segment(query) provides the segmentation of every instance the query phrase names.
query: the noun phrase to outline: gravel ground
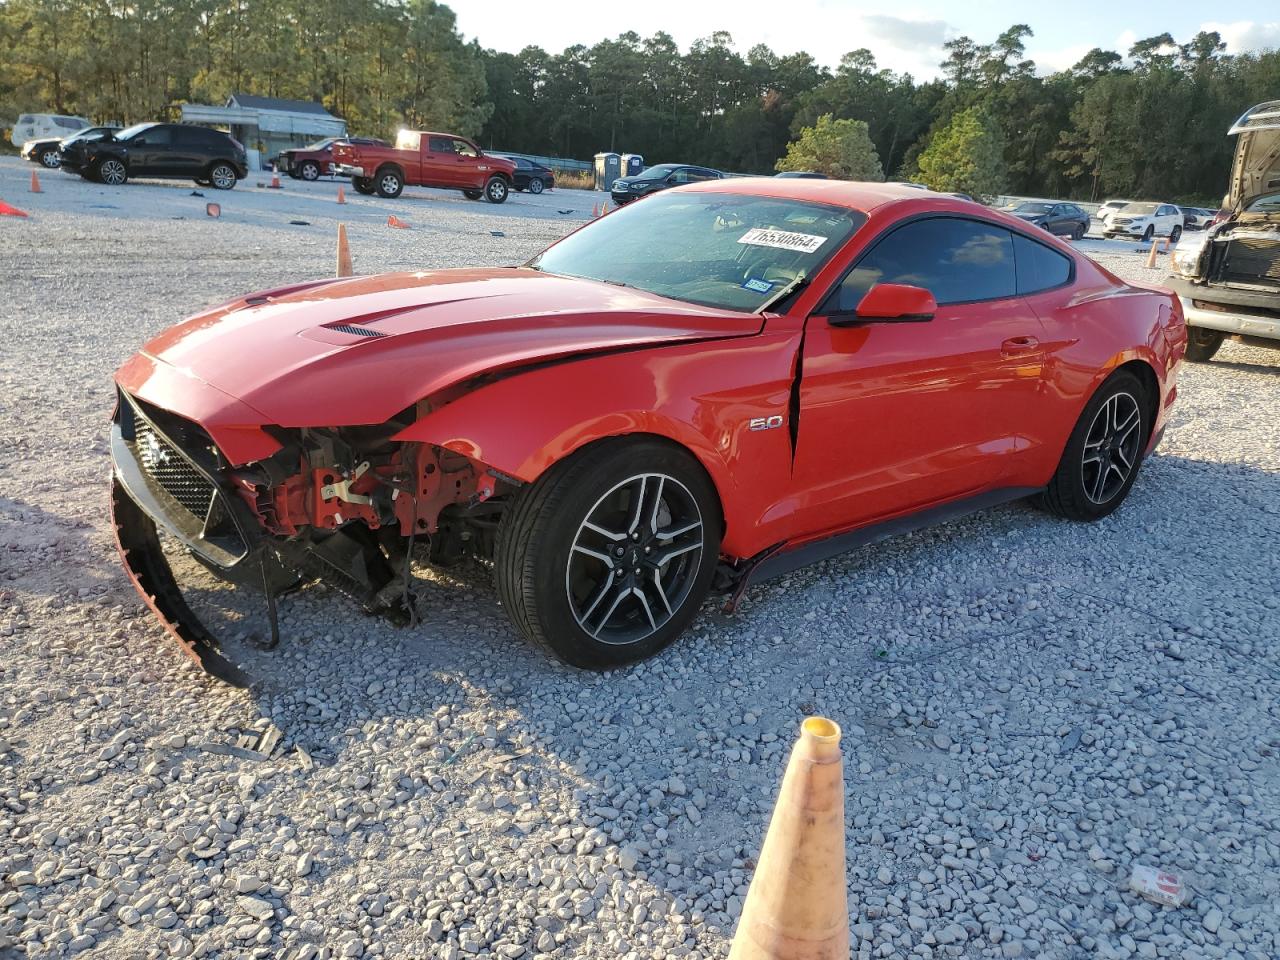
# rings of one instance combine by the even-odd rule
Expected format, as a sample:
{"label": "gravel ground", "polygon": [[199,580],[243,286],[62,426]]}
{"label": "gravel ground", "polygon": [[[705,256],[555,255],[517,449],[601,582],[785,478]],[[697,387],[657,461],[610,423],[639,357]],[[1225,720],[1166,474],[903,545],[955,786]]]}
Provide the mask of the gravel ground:
{"label": "gravel ground", "polygon": [[[850,905],[858,957],[1274,957],[1280,954],[1280,674],[1275,564],[1280,517],[1280,354],[1229,343],[1214,364],[1185,368],[1175,421],[1120,512],[1097,525],[1071,525],[1017,504],[870,548],[749,590],[741,613],[727,619],[709,603],[686,639],[650,663],[598,676],[562,667],[516,638],[481,574],[422,579],[429,620],[411,633],[362,616],[343,599],[313,588],[282,601],[284,642],[277,654],[243,652],[260,686],[239,692],[205,678],[179,654],[121,574],[104,515],[111,370],[152,333],[210,302],[331,271],[336,220],[348,222],[357,271],[517,262],[579,222],[598,195],[562,191],[491,206],[428,190],[393,203],[354,196],[338,208],[333,183],[217,194],[224,216],[210,221],[186,184],[137,183],[115,190],[47,172],[44,195],[26,193],[27,165],[0,159],[0,197],[31,211],[29,221],[0,219],[0,640],[0,952],[22,956],[419,957],[724,957],[797,721],[818,710],[845,727]],[[1195,897],[1184,909],[1153,906],[1124,889],[1134,862],[1188,872]],[[1086,249],[1127,277],[1157,281],[1130,244],[1086,241]],[[232,603],[226,624],[249,628]],[[387,229],[390,211],[413,229]]]}

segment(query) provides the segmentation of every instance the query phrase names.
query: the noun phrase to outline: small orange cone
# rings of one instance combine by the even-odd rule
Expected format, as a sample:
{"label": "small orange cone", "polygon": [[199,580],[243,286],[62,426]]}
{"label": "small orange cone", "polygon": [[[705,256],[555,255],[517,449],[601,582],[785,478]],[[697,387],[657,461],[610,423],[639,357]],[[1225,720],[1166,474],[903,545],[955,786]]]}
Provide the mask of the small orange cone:
{"label": "small orange cone", "polygon": [[400,229],[409,229],[410,225],[407,223],[398,219],[395,215],[389,215],[387,222],[387,226]]}
{"label": "small orange cone", "polygon": [[339,204],[346,204],[344,189],[342,185],[338,186],[337,198],[336,202]]}
{"label": "small orange cone", "polygon": [[276,167],[273,164],[272,171],[272,177],[269,185],[271,189],[281,189],[281,184]]}
{"label": "small orange cone", "polygon": [[221,210],[220,204],[211,202],[206,204],[206,216],[213,218],[220,218]]}
{"label": "small orange cone", "polygon": [[336,277],[348,277],[353,275],[352,261],[345,224],[338,224],[337,237]]}
{"label": "small orange cone", "polygon": [[31,172],[30,185],[30,192],[35,193],[42,193],[42,190],[38,176],[37,171],[33,169]]}
{"label": "small orange cone", "polygon": [[1151,243],[1145,266],[1148,268],[1154,268],[1156,264],[1156,260],[1159,250],[1159,243],[1157,239],[1153,237]]}
{"label": "small orange cone", "polygon": [[823,717],[810,717],[802,722],[800,736],[792,752],[729,954],[729,960],[842,960],[849,957],[849,926],[845,862],[844,795],[839,725]]}
{"label": "small orange cone", "polygon": [[25,218],[29,215],[27,213],[0,200],[0,216],[5,216]]}

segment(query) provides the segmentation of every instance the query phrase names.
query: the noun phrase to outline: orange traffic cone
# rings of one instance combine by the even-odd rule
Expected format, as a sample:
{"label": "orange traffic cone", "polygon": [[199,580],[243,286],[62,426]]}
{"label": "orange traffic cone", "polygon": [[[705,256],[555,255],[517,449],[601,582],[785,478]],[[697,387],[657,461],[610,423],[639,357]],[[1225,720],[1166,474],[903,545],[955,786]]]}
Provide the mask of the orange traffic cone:
{"label": "orange traffic cone", "polygon": [[390,227],[401,229],[409,229],[410,225],[407,223],[398,219],[395,215],[388,216],[387,225]]}
{"label": "orange traffic cone", "polygon": [[1159,243],[1157,239],[1153,237],[1151,243],[1145,266],[1148,268],[1154,268],[1156,265],[1156,260],[1159,250]]}
{"label": "orange traffic cone", "polygon": [[213,218],[220,218],[221,210],[220,204],[212,202],[206,204],[206,216]]}
{"label": "orange traffic cone", "polygon": [[345,224],[338,224],[337,237],[336,277],[348,277],[353,275],[352,261]]}
{"label": "orange traffic cone", "polygon": [[849,956],[849,926],[847,904],[843,800],[844,792],[838,724],[821,717],[809,717],[802,723],[800,737],[793,749],[729,955],[729,960],[843,960]]}
{"label": "orange traffic cone", "polygon": [[0,216],[5,216],[25,218],[29,215],[20,209],[12,206],[0,200]]}
{"label": "orange traffic cone", "polygon": [[336,202],[339,204],[346,204],[344,189],[342,185],[338,186],[337,198]]}
{"label": "orange traffic cone", "polygon": [[272,171],[272,178],[269,186],[272,189],[281,189],[281,184],[276,167],[273,164]]}
{"label": "orange traffic cone", "polygon": [[35,193],[42,193],[42,190],[38,176],[37,171],[33,169],[31,172],[30,183],[30,192]]}

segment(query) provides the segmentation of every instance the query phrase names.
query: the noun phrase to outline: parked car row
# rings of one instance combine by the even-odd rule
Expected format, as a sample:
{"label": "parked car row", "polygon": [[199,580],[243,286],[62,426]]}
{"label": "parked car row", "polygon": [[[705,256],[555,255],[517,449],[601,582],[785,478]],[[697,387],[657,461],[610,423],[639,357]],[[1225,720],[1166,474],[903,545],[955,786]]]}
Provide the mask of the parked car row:
{"label": "parked car row", "polygon": [[114,186],[124,185],[133,176],[191,179],[197,184],[223,190],[232,188],[248,174],[246,151],[242,144],[225,133],[204,127],[167,123],[142,123],[120,130],[106,130],[98,137],[69,138],[60,145],[60,167],[90,180]]}
{"label": "parked car row", "polygon": [[61,166],[62,158],[61,150],[63,146],[78,140],[97,140],[109,135],[114,135],[120,128],[116,126],[86,127],[66,137],[53,137],[33,139],[23,143],[20,153],[22,158],[50,169],[56,169]]}

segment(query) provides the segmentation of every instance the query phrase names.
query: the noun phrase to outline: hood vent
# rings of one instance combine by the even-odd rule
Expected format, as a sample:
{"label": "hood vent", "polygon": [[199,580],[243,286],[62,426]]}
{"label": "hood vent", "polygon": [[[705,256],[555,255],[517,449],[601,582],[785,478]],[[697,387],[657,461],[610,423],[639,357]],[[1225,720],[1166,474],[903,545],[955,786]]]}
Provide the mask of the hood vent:
{"label": "hood vent", "polygon": [[347,324],[328,325],[328,329],[354,336],[372,338],[377,338],[386,337],[388,334],[366,327],[358,326]]}

